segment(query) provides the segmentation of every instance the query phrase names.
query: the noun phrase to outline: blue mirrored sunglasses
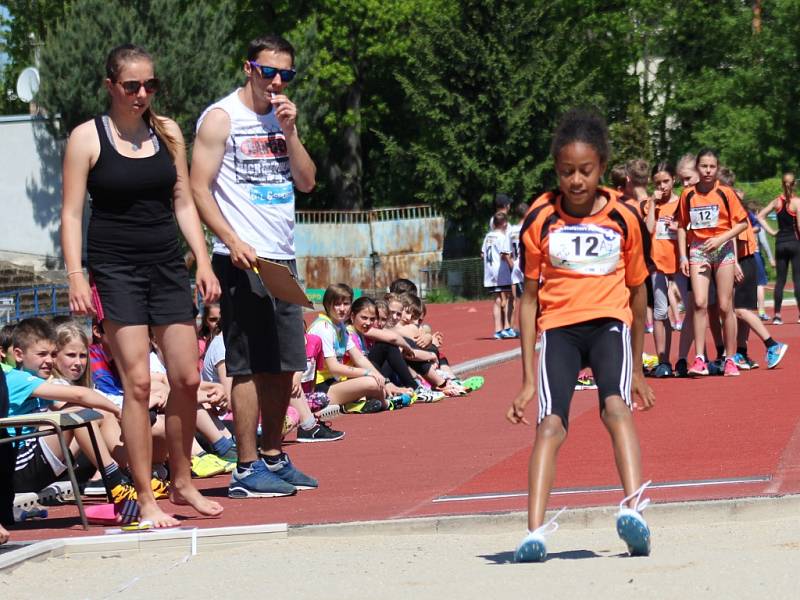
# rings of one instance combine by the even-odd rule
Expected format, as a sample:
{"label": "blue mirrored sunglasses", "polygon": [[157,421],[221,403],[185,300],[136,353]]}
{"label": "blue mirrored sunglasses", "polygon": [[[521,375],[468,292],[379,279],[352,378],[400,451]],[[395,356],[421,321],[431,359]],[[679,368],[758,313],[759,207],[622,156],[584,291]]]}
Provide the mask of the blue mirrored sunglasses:
{"label": "blue mirrored sunglasses", "polygon": [[271,80],[278,74],[280,74],[282,81],[287,82],[291,81],[295,76],[297,72],[293,69],[280,69],[276,67],[262,65],[254,61],[247,61],[251,66],[257,69],[259,69],[263,78]]}

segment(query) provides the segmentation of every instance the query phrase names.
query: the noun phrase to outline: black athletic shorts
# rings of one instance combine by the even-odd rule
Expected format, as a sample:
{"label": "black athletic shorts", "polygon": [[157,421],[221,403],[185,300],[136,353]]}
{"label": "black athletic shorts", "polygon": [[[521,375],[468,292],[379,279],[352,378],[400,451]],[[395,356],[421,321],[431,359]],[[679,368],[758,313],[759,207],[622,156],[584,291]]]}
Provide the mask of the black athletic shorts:
{"label": "black athletic shorts", "polygon": [[45,442],[43,437],[28,439],[19,447],[14,475],[13,486],[15,493],[37,493],[58,479],[64,471],[56,472],[45,454],[53,454],[49,449],[44,448]]}
{"label": "black athletic shorts", "polygon": [[188,271],[182,259],[176,258],[165,263],[149,265],[98,263],[91,263],[89,269],[92,282],[97,294],[95,300],[100,299],[102,318],[111,320],[124,325],[165,325],[194,321],[197,312],[193,302]]}
{"label": "black athletic shorts", "polygon": [[655,302],[654,292],[653,285],[651,278],[647,277],[645,280],[645,284],[647,297],[647,306],[652,309],[654,308]]}
{"label": "black athletic shorts", "polygon": [[538,376],[539,413],[538,422],[551,415],[558,415],[567,430],[570,405],[579,371],[590,366],[598,388],[601,414],[605,406],[605,400],[612,396],[621,396],[628,407],[632,407],[630,386],[633,360],[629,327],[617,319],[605,318],[542,331]]}
{"label": "black athletic shorts", "polygon": [[[267,291],[258,275],[253,270],[243,270],[234,266],[228,255],[214,254],[212,264],[221,286],[221,318],[226,354],[225,359],[227,375],[232,376],[244,376],[261,373],[277,374],[298,371],[303,372],[306,368],[304,326],[301,306],[274,299]],[[293,273],[297,274],[295,260],[287,261],[274,261],[288,266]]]}
{"label": "black athletic shorts", "polygon": [[735,285],[733,298],[734,308],[756,310],[758,306],[757,301],[758,273],[758,268],[753,254],[739,259],[739,264],[744,275],[743,280]]}

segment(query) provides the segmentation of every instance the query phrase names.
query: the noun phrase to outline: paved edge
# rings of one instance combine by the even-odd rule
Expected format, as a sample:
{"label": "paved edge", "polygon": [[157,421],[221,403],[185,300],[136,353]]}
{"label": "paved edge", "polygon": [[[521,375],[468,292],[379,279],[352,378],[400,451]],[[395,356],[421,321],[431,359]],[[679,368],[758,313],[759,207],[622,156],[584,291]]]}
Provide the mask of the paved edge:
{"label": "paved edge", "polygon": [[[468,515],[441,516],[345,523],[289,526],[288,537],[303,536],[348,536],[432,534],[497,533],[512,527],[525,531],[527,512],[511,512]],[[781,516],[795,516],[800,514],[800,495],[794,495],[701,501],[673,502],[649,505],[645,516],[653,527],[673,526],[694,522],[733,522],[766,520]],[[604,528],[613,525],[618,508],[613,506],[567,509],[559,518],[559,526],[563,529]],[[554,509],[547,514],[555,514]]]}
{"label": "paved edge", "polygon": [[[191,528],[134,534],[96,536],[84,538],[64,538],[34,543],[0,555],[0,572],[8,571],[29,560],[42,561],[48,559],[80,556],[129,555],[145,551],[185,549],[191,551],[192,536],[196,535],[197,547],[209,549],[284,538],[303,537],[347,537],[385,535],[489,534],[507,532],[510,527],[524,532],[527,515],[523,512],[510,512],[343,523],[289,526],[280,524],[204,529]],[[710,523],[758,521],[795,517],[800,513],[800,495],[667,503],[650,505],[647,512],[648,521],[654,529],[696,522]],[[607,506],[566,510],[558,520],[563,529],[612,528],[616,507]]]}
{"label": "paved edge", "polygon": [[468,360],[452,367],[453,372],[458,376],[471,372],[490,367],[513,360],[521,356],[521,348],[515,348],[515,349],[494,354],[474,359]]}
{"label": "paved edge", "polygon": [[67,556],[90,555],[128,555],[146,551],[185,549],[191,553],[192,548],[217,547],[284,538],[288,536],[288,525],[284,523],[246,526],[238,526],[200,529],[192,527],[152,531],[137,533],[113,534],[97,536],[54,539],[23,545],[18,549],[4,552],[0,556],[0,573],[12,569],[29,560],[43,561],[49,558],[62,558]]}

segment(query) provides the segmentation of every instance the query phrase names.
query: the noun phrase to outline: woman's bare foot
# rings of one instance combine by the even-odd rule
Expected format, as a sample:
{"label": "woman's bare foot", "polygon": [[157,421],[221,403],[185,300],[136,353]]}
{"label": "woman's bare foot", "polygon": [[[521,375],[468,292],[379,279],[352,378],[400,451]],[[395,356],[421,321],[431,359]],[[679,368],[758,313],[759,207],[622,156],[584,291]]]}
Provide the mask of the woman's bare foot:
{"label": "woman's bare foot", "polygon": [[181,490],[173,481],[170,487],[170,501],[176,505],[189,505],[202,515],[207,516],[220,516],[224,509],[218,502],[205,498],[192,484],[184,485]]}
{"label": "woman's bare foot", "polygon": [[153,528],[162,528],[175,527],[180,525],[180,521],[164,512],[154,500],[152,503],[140,503],[138,520],[140,523],[149,522]]}

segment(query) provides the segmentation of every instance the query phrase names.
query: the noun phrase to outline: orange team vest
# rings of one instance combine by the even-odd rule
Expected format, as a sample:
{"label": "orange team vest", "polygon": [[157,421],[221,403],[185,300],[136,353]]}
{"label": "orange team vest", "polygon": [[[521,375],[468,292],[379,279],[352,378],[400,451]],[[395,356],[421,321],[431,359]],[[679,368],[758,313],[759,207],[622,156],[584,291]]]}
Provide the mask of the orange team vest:
{"label": "orange team vest", "polygon": [[630,293],[628,288],[641,285],[649,275],[645,257],[649,249],[650,237],[637,211],[620,200],[620,193],[607,188],[598,188],[598,192],[608,199],[606,206],[596,214],[581,218],[570,216],[562,208],[562,193],[551,192],[539,197],[526,215],[520,236],[521,244],[520,267],[527,278],[541,281],[538,293],[538,326],[541,331],[575,324],[599,318],[616,318],[630,326],[633,316],[630,307]]}
{"label": "orange team vest", "polygon": [[684,189],[679,200],[678,217],[679,225],[687,231],[687,239],[688,243],[710,239],[726,232],[742,221],[747,219],[747,214],[738,197],[732,189],[722,185],[717,181],[707,194],[701,194],[694,185]]}
{"label": "orange team vest", "polygon": [[677,222],[676,213],[679,206],[679,200],[659,204],[654,204],[656,212],[655,219],[655,228],[652,234],[652,258],[657,270],[665,274],[673,274],[677,272],[678,255],[677,232],[670,227]]}

